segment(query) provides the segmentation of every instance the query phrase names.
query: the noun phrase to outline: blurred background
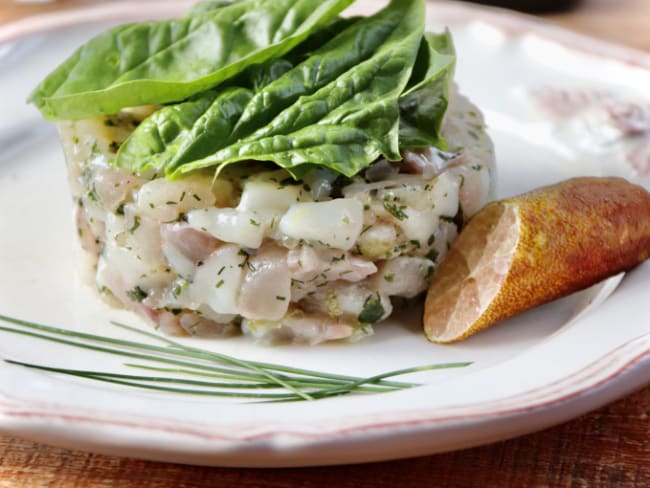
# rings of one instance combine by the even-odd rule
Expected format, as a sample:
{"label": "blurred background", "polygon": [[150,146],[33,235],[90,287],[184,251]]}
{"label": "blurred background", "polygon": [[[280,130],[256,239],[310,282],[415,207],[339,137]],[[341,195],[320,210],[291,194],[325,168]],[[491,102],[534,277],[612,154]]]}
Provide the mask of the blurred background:
{"label": "blurred background", "polygon": [[[650,50],[650,0],[472,0],[455,0],[471,3],[501,7],[537,15],[584,34],[644,50]],[[0,0],[0,24],[31,15],[84,5],[102,3],[110,3],[118,0]],[[149,0],[132,0],[128,3],[146,2]],[[427,0],[431,3],[445,0]]]}
{"label": "blurred background", "polygon": [[[481,3],[487,5],[491,5],[534,13],[560,11],[574,6],[579,0],[471,0],[475,3]],[[90,3],[94,0],[77,1],[73,0],[0,0],[0,6],[4,3],[27,4],[44,4],[48,3],[62,5],[69,4]]]}
{"label": "blurred background", "polygon": [[[573,7],[579,0],[473,0],[473,3],[477,3],[496,6],[535,13],[559,11]],[[4,3],[8,4],[12,3],[16,5],[39,4],[54,4],[61,6],[92,2],[93,0],[0,0],[0,6]]]}
{"label": "blurred background", "polygon": [[560,12],[574,7],[580,0],[474,0],[469,3],[476,3],[501,7],[533,13]]}

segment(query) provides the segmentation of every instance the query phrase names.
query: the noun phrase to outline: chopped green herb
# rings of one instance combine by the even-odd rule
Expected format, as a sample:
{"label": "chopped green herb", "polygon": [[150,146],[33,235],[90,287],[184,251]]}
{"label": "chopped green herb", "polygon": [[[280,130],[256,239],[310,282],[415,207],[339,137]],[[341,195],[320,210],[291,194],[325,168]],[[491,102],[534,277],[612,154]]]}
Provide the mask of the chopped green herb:
{"label": "chopped green herb", "polygon": [[398,208],[398,204],[390,203],[384,199],[383,205],[386,211],[399,220],[402,221],[408,218],[408,215],[403,211],[407,208],[406,205],[400,205]]}
{"label": "chopped green herb", "polygon": [[385,311],[381,303],[381,299],[378,293],[367,296],[365,301],[361,312],[358,317],[358,320],[362,323],[368,324],[372,324],[376,322],[382,318],[385,312]]}
{"label": "chopped green herb", "polygon": [[433,266],[429,266],[427,269],[427,274],[426,272],[425,280],[429,281],[433,276],[434,272],[434,268]]}
{"label": "chopped green herb", "polygon": [[129,231],[132,234],[139,228],[140,224],[140,217],[136,215],[134,218],[134,222]]}
{"label": "chopped green herb", "polygon": [[131,300],[138,302],[141,302],[147,297],[147,293],[138,286],[135,286],[135,287],[127,292],[127,294]]}
{"label": "chopped green herb", "polygon": [[222,278],[220,281],[216,283],[215,288],[219,288],[224,284],[224,280]]}
{"label": "chopped green herb", "polygon": [[91,156],[94,156],[101,155],[102,152],[97,141],[94,141],[94,142],[91,148]]}
{"label": "chopped green herb", "polygon": [[111,295],[112,295],[112,291],[107,286],[103,285],[98,289],[98,290],[100,294]]}
{"label": "chopped green herb", "polygon": [[91,189],[88,191],[87,195],[90,200],[94,202],[98,202],[99,200],[95,187],[95,185],[93,184]]}
{"label": "chopped green herb", "polygon": [[178,298],[182,292],[183,287],[181,284],[177,284],[173,287],[172,291],[172,295],[174,298]]}
{"label": "chopped green herb", "polygon": [[384,280],[388,282],[393,282],[395,277],[394,273],[386,273],[388,274],[384,274]]}
{"label": "chopped green herb", "polygon": [[435,262],[437,259],[439,255],[439,253],[437,250],[433,249],[427,253],[425,257],[430,260]]}

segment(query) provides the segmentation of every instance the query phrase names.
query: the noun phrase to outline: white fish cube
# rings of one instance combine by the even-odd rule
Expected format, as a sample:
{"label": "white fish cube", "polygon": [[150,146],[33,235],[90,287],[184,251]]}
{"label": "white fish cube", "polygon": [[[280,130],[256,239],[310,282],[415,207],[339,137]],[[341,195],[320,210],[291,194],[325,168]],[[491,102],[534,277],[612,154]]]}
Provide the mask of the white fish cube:
{"label": "white fish cube", "polygon": [[283,213],[293,204],[301,200],[301,195],[300,187],[293,185],[282,186],[278,183],[273,181],[258,181],[254,180],[245,182],[244,187],[238,207],[239,210],[250,211],[258,211],[262,209]]}
{"label": "white fish cube", "polygon": [[363,206],[359,200],[352,198],[341,198],[329,201],[297,203],[291,206],[282,218],[279,227],[281,232],[288,237],[300,240],[300,239],[338,249],[347,250],[353,247],[362,230],[363,220]]}
{"label": "white fish cube", "polygon": [[195,229],[204,231],[225,242],[237,244],[243,247],[252,248],[258,248],[261,244],[268,225],[265,219],[253,212],[229,208],[209,208],[211,209],[196,210],[192,211],[187,214],[188,224]]}
{"label": "white fish cube", "polygon": [[215,312],[221,314],[238,314],[237,302],[240,288],[244,274],[244,263],[247,256],[242,256],[239,247],[232,245],[224,245],[213,252],[210,256],[197,270],[193,282],[190,286],[190,296],[192,301],[206,304]]}

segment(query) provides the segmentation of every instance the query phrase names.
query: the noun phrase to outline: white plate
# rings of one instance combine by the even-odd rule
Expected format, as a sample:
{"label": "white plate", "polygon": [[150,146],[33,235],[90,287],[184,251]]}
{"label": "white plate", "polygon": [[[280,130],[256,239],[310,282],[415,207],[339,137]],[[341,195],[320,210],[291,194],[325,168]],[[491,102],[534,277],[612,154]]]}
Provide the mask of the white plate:
{"label": "white plate", "polygon": [[[360,462],[427,454],[477,445],[540,429],[586,412],[650,382],[650,266],[649,262],[628,274],[613,294],[617,279],[577,295],[531,311],[455,346],[429,345],[420,332],[417,311],[376,327],[376,335],[358,344],[315,347],[259,347],[238,339],[196,344],[234,355],[337,372],[365,375],[434,362],[474,360],[469,368],[421,373],[410,378],[426,386],[379,396],[352,395],[309,403],[251,404],[125,389],[0,364],[0,430],[41,441],[105,453],[187,463],[229,466],[290,466]],[[648,188],[650,168],[650,56],[603,44],[510,13],[437,2],[428,9],[430,28],[449,23],[457,42],[459,84],[485,111],[498,152],[501,196],[580,174],[616,174],[640,181]],[[107,325],[110,318],[139,324],[134,316],[106,308],[78,279],[75,240],[64,165],[54,130],[23,100],[34,85],[81,42],[116,21],[183,12],[182,2],[146,5],[114,2],[75,13],[38,18],[0,28],[0,188],[0,311],[5,314],[81,330],[118,334]],[[1,332],[0,356],[67,367],[120,370],[117,358],[68,349]],[[366,13],[375,2],[361,0],[354,9]],[[585,299],[590,303],[582,316],[575,317]]]}

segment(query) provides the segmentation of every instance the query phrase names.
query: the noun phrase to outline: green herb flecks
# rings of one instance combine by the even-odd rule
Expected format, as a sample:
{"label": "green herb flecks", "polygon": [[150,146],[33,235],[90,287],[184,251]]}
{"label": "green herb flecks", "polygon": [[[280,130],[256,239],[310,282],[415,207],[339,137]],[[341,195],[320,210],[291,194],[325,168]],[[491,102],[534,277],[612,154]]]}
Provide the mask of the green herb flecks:
{"label": "green herb flecks", "polygon": [[147,293],[138,286],[135,286],[135,287],[127,292],[127,294],[131,300],[138,302],[141,302],[147,297]]}
{"label": "green herb flecks", "polygon": [[381,299],[378,293],[368,296],[365,301],[361,312],[358,317],[358,320],[362,323],[368,324],[372,324],[378,321],[383,317],[385,310],[381,302]]}
{"label": "green herb flecks", "polygon": [[408,214],[404,211],[408,208],[406,205],[399,205],[395,203],[392,203],[384,199],[383,204],[384,209],[394,217],[399,220],[402,221],[408,218]]}

